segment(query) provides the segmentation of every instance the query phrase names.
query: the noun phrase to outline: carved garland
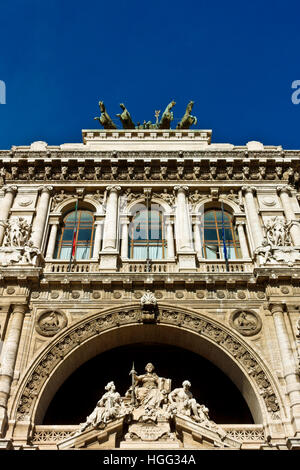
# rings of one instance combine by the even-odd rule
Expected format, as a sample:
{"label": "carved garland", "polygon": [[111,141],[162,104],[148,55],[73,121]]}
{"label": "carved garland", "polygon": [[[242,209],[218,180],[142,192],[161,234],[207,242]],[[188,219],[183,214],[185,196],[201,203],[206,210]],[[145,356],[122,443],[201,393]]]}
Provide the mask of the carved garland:
{"label": "carved garland", "polygon": [[[61,360],[82,342],[106,330],[121,325],[142,322],[142,314],[139,308],[135,307],[116,312],[102,314],[76,327],[62,338],[59,338],[43,356],[39,361],[30,375],[24,388],[17,407],[17,420],[23,421],[30,418],[30,413],[44,384],[51,373]],[[268,412],[272,415],[273,419],[278,419],[279,405],[275,393],[269,380],[254,356],[235,338],[208,320],[201,319],[199,316],[188,313],[184,313],[173,310],[161,308],[156,322],[171,324],[191,330],[208,338],[214,342],[223,346],[230,355],[234,357],[254,380],[266,406]]]}

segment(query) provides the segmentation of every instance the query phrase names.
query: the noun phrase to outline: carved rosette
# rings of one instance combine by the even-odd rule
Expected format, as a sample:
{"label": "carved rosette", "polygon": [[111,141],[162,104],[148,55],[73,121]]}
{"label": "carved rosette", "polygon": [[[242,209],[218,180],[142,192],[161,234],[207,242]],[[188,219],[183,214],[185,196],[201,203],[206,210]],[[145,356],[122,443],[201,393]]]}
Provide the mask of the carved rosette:
{"label": "carved rosette", "polygon": [[56,335],[60,331],[67,326],[67,318],[64,312],[60,311],[52,310],[48,310],[48,311],[40,313],[37,319],[36,324],[36,330],[40,335],[49,337]]}
{"label": "carved rosette", "polygon": [[[32,370],[27,379],[17,405],[17,419],[21,421],[29,419],[34,405],[40,394],[44,384],[53,371],[68,353],[77,348],[79,344],[105,331],[117,326],[135,323],[142,323],[142,315],[140,307],[133,307],[116,312],[104,313],[94,318],[84,321],[53,342],[44,353]],[[255,383],[268,411],[274,419],[278,419],[279,405],[273,388],[266,374],[254,355],[239,340],[223,329],[198,315],[165,308],[161,308],[157,319],[157,323],[175,325],[197,333],[219,345],[230,355],[235,359]]]}
{"label": "carved rosette", "polygon": [[256,334],[261,330],[262,326],[262,322],[259,316],[253,311],[239,310],[235,310],[231,315],[229,321],[230,325],[240,333],[244,336],[252,336]]}

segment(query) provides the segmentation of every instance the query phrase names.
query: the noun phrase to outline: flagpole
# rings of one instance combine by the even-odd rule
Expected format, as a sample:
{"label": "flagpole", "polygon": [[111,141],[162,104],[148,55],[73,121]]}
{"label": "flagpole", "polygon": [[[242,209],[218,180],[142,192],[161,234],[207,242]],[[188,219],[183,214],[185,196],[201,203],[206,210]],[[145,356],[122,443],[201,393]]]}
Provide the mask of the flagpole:
{"label": "flagpole", "polygon": [[146,203],[147,221],[147,228],[146,226],[147,234],[147,243],[146,247],[147,251],[146,266],[146,272],[151,272],[151,263],[149,249],[149,202],[151,190],[148,189],[144,189],[144,192],[146,196]]}
{"label": "flagpole", "polygon": [[229,272],[229,266],[227,252],[225,237],[224,217],[224,211],[223,202],[221,203],[222,213],[222,233],[223,245],[224,255],[226,266],[226,271]]}
{"label": "flagpole", "polygon": [[74,225],[72,242],[72,246],[69,263],[68,268],[68,272],[72,271],[71,270],[71,266],[74,261],[74,257],[76,249],[76,244],[77,226],[77,221],[78,203],[78,199],[76,200],[75,211],[75,220]]}

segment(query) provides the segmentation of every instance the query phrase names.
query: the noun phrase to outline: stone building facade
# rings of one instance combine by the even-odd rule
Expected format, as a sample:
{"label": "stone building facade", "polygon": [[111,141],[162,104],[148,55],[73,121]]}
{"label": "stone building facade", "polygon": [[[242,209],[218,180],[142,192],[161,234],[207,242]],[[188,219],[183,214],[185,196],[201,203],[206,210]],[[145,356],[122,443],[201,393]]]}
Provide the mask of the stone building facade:
{"label": "stone building facade", "polygon": [[[300,279],[299,170],[299,152],[250,141],[246,146],[211,143],[211,130],[180,130],[130,129],[126,130],[82,130],[83,143],[49,146],[44,142],[35,142],[28,147],[14,147],[9,151],[1,151],[0,228],[0,323],[1,327],[0,414],[0,448],[12,449],[103,448],[197,448],[230,447],[261,449],[298,449],[300,445],[299,322]],[[118,346],[132,344],[137,336],[140,342],[158,341],[165,345],[177,345],[206,358],[216,365],[233,381],[248,404],[255,424],[222,426],[227,438],[190,419],[176,416],[172,443],[159,433],[141,435],[134,440],[124,437],[122,416],[84,437],[76,432],[76,426],[43,425],[43,417],[54,395],[64,382],[79,366],[95,356]],[[148,291],[154,302],[146,310],[141,300]]]}

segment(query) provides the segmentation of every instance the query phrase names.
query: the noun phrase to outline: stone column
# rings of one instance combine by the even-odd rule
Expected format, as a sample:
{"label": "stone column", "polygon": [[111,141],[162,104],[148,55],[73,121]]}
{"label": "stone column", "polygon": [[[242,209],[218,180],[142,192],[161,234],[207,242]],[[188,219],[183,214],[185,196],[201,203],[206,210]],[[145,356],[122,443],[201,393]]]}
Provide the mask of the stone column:
{"label": "stone column", "polygon": [[193,220],[193,226],[194,242],[195,250],[197,254],[198,259],[203,259],[202,247],[202,243],[200,230],[201,226],[201,222],[198,218]]}
{"label": "stone column", "polygon": [[8,218],[10,209],[11,209],[15,195],[17,190],[17,186],[8,186],[3,188],[5,193],[4,199],[3,197],[0,204],[0,246],[2,245],[5,231],[5,228],[3,222],[6,222]]}
{"label": "stone column", "polygon": [[108,192],[109,190],[109,194],[106,207],[106,214],[104,223],[103,244],[102,252],[114,250],[116,249],[117,231],[118,204],[118,192],[122,188],[119,186],[111,186],[106,188]]}
{"label": "stone column", "polygon": [[14,376],[14,371],[20,339],[24,317],[26,309],[26,305],[21,305],[15,304],[13,308],[10,320],[8,332],[3,345],[0,382],[0,433],[3,435],[7,420],[7,404],[10,393],[11,384]]}
{"label": "stone column", "polygon": [[192,245],[192,234],[191,221],[189,217],[186,197],[186,193],[188,190],[187,186],[178,185],[173,188],[177,191],[176,208],[175,232],[176,238],[177,254],[179,267],[179,271],[182,272],[196,271],[196,254]]}
{"label": "stone column", "polygon": [[98,260],[99,258],[99,254],[101,249],[101,245],[103,228],[103,222],[102,220],[100,221],[96,221],[95,224],[95,231],[93,249],[93,254],[92,256],[93,258]]}
{"label": "stone column", "polygon": [[103,237],[102,251],[100,253],[100,271],[108,271],[115,272],[117,268],[117,264],[118,252],[117,248],[118,220],[118,193],[122,188],[119,186],[110,186],[106,188],[109,193],[106,206],[106,213],[104,222]]}
{"label": "stone column", "polygon": [[129,222],[128,217],[125,217],[121,219],[122,228],[121,231],[121,257],[124,261],[124,259],[128,259],[128,246],[129,226]]}
{"label": "stone column", "polygon": [[245,225],[245,221],[241,221],[241,220],[235,222],[237,227],[240,245],[241,249],[242,257],[243,259],[248,258],[249,258],[249,254],[247,242],[245,232],[245,228],[244,230]]}
{"label": "stone column", "polygon": [[192,251],[192,242],[191,238],[190,221],[188,214],[187,208],[186,193],[188,190],[188,186],[175,186],[173,190],[177,191],[176,214],[176,242],[178,251]]}
{"label": "stone column", "polygon": [[[287,184],[283,186],[278,186],[277,188],[285,215],[287,222],[296,221],[296,217],[293,209],[291,203],[290,197],[291,189]],[[299,223],[295,223],[290,227],[290,232],[293,242],[295,246],[300,246],[300,228]]]}
{"label": "stone column", "polygon": [[173,227],[173,221],[168,217],[165,222],[166,231],[167,251],[167,259],[172,260],[176,259],[175,258],[174,240]]}
{"label": "stone column", "polygon": [[300,438],[300,385],[297,376],[295,359],[293,355],[289,338],[284,319],[284,312],[282,304],[270,304],[270,310],[273,315],[274,322],[278,344],[281,358],[282,368],[286,386],[286,390],[290,400],[292,423],[297,434]]}
{"label": "stone column", "polygon": [[255,204],[254,197],[255,188],[250,186],[243,186],[242,189],[245,195],[245,205],[247,210],[249,226],[251,231],[254,247],[253,245],[253,250],[254,250],[261,245],[264,237],[263,230],[260,219],[258,214],[258,210]]}
{"label": "stone column", "polygon": [[59,221],[55,220],[56,221],[50,221],[50,232],[47,249],[46,256],[45,260],[53,259],[56,242],[58,228],[59,226]]}
{"label": "stone column", "polygon": [[31,238],[35,247],[40,248],[42,243],[43,238],[45,229],[45,225],[48,212],[50,198],[53,187],[51,186],[45,186],[41,188],[41,194],[38,202],[36,216],[33,223],[32,236]]}

